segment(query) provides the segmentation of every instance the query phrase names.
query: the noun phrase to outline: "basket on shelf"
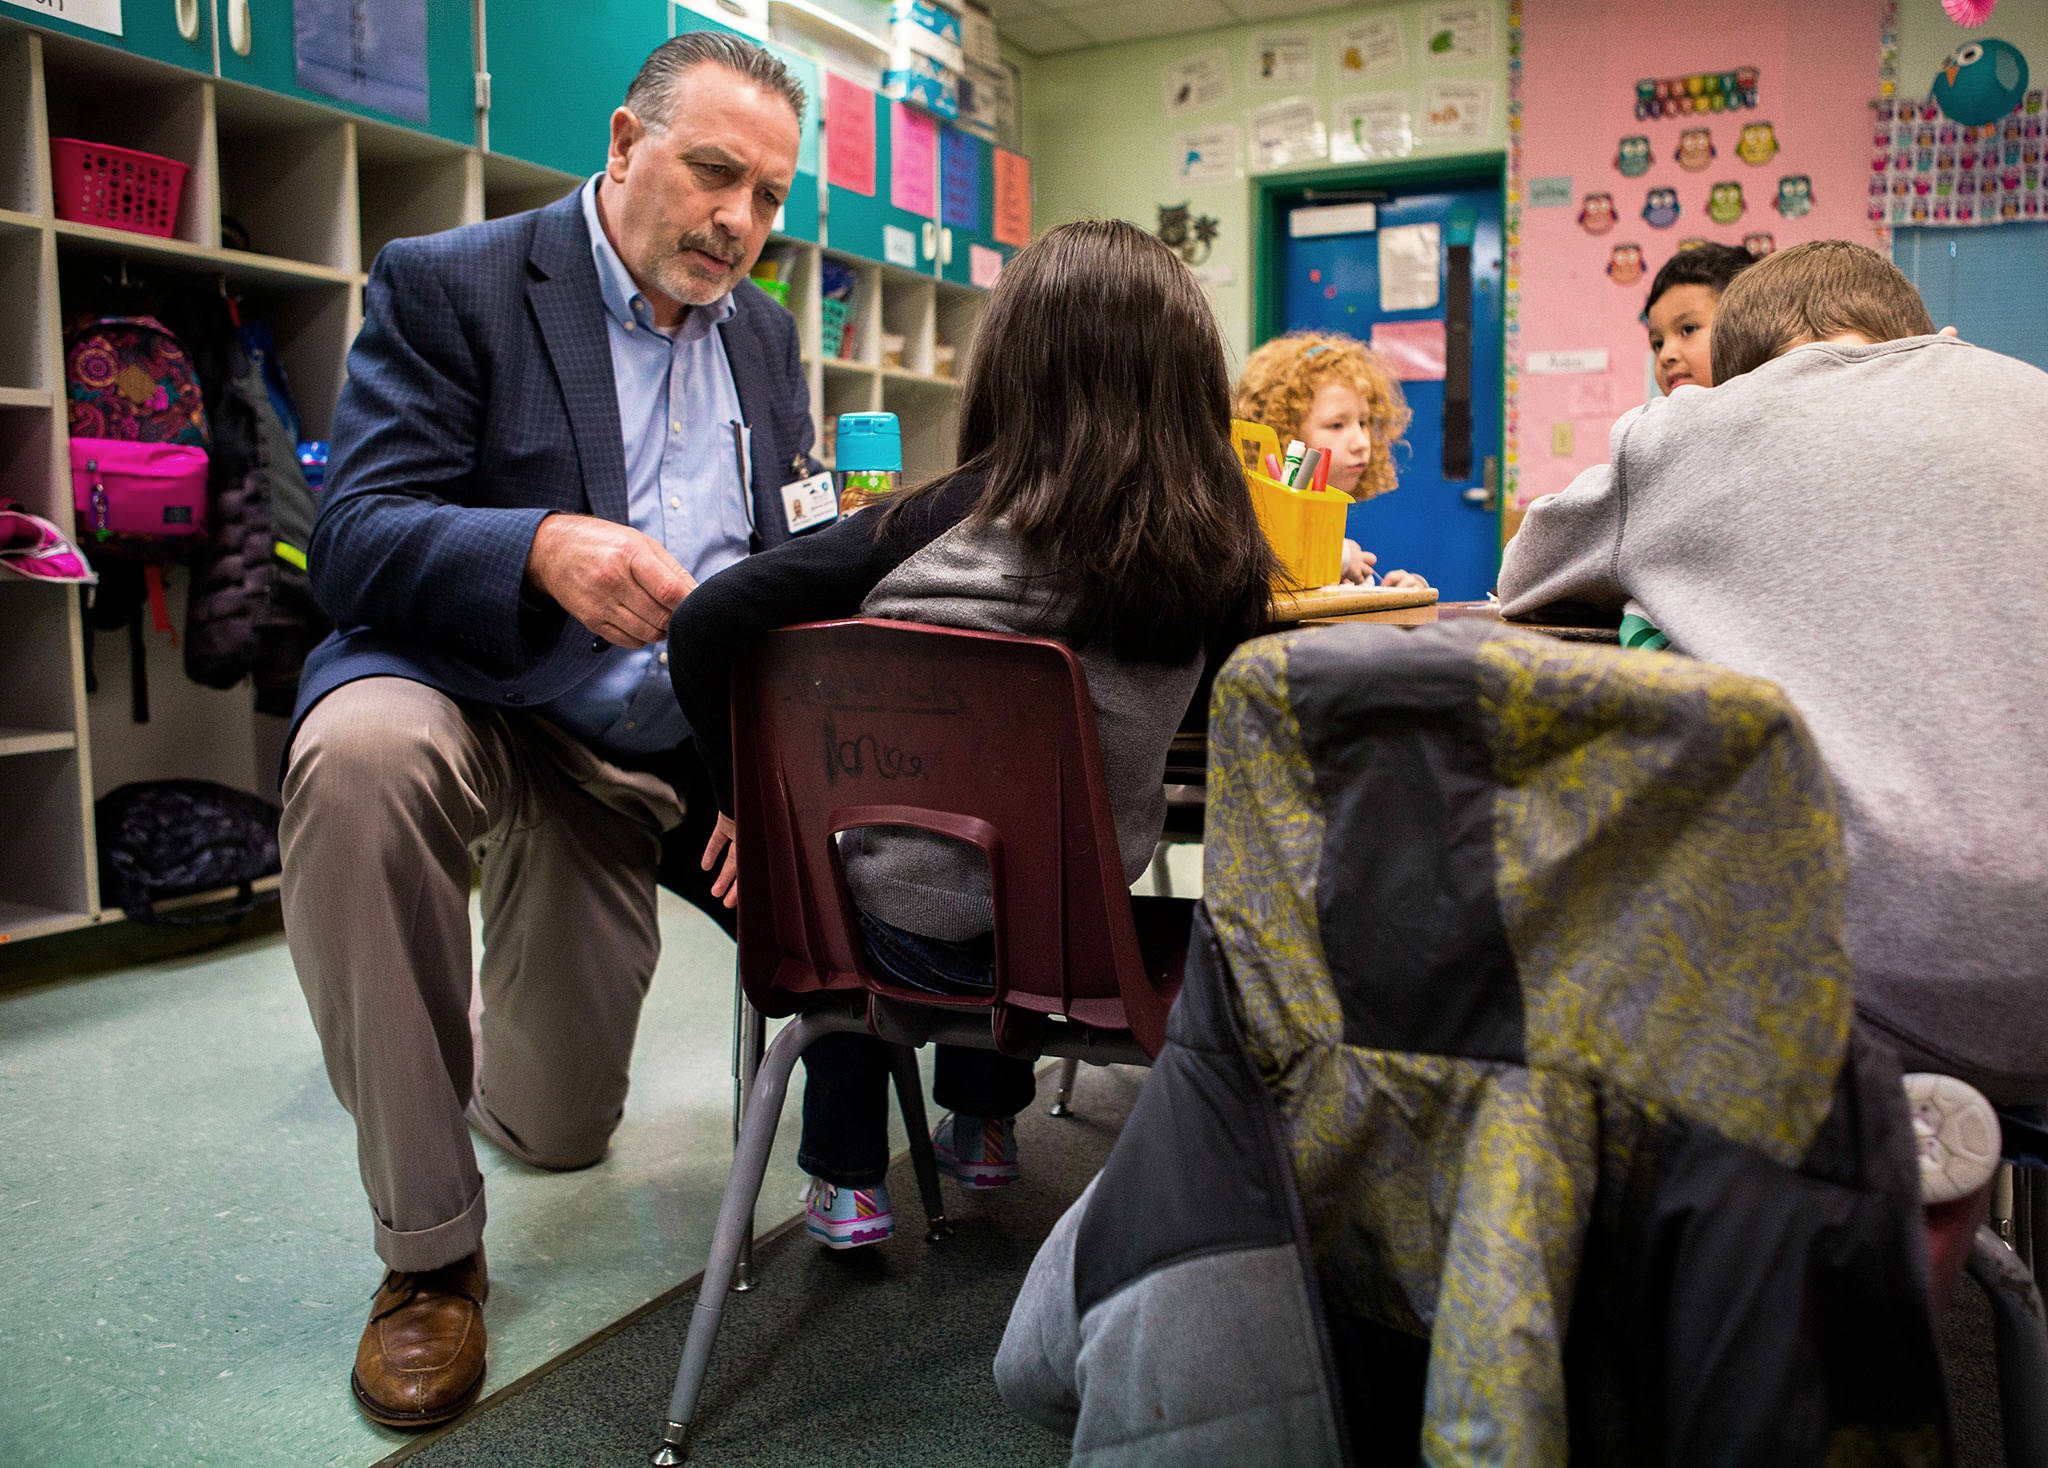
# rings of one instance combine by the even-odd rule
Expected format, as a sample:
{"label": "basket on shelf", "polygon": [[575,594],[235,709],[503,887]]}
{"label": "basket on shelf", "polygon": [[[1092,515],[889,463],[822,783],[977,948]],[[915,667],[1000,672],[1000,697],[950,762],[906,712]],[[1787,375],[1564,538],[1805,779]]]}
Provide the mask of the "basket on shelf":
{"label": "basket on shelf", "polygon": [[840,299],[828,298],[821,301],[821,352],[826,357],[839,357],[845,355],[842,348],[847,346],[846,336],[851,315],[850,302]]}
{"label": "basket on shelf", "polygon": [[182,162],[141,151],[60,136],[51,140],[56,215],[67,221],[106,226],[158,237],[171,237],[175,231],[183,182],[190,169]]}
{"label": "basket on shelf", "polygon": [[791,285],[788,281],[765,277],[755,276],[751,281],[779,305],[788,308],[787,297]]}

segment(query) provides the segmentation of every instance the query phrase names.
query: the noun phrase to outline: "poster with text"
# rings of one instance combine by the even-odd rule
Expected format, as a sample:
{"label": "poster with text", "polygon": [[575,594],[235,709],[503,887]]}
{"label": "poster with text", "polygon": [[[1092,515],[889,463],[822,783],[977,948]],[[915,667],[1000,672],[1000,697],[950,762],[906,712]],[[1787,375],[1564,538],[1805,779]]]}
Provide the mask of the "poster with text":
{"label": "poster with text", "polygon": [[1169,116],[1201,110],[1221,104],[1229,98],[1228,54],[1220,48],[1169,63],[1162,69],[1165,109]]}
{"label": "poster with text", "polygon": [[1307,33],[1273,33],[1254,37],[1250,48],[1248,85],[1261,90],[1313,88],[1316,80],[1316,47],[1314,35]]}
{"label": "poster with text", "polygon": [[1325,132],[1315,101],[1308,98],[1291,98],[1264,107],[1252,113],[1250,119],[1251,148],[1254,171],[1269,171],[1323,158],[1327,151]]}
{"label": "poster with text", "polygon": [[899,102],[891,102],[891,204],[896,208],[928,217],[936,216],[937,124],[931,116]]}
{"label": "poster with text", "polygon": [[1169,180],[1172,188],[1231,182],[1241,174],[1241,133],[1235,125],[1223,125],[1176,134],[1169,145]]}
{"label": "poster with text", "polygon": [[1409,156],[1414,143],[1410,94],[1403,92],[1384,92],[1337,99],[1334,104],[1330,140],[1330,156],[1337,161],[1378,161]]}
{"label": "poster with text", "polygon": [[5,0],[10,3],[41,15],[56,17],[73,24],[118,36],[124,34],[121,7],[122,0]]}
{"label": "poster with text", "polygon": [[1485,61],[1494,56],[1495,10],[1489,0],[1465,0],[1465,3],[1438,4],[1425,8],[1420,16],[1423,53],[1429,61],[1439,63]]}
{"label": "poster with text", "polygon": [[950,228],[972,230],[978,227],[980,211],[980,172],[976,139],[949,126],[941,133],[941,180],[940,193],[941,223]]}
{"label": "poster with text", "polygon": [[1369,18],[1336,30],[1331,37],[1336,74],[1340,82],[1366,79],[1401,72],[1407,63],[1399,16],[1388,15]]}
{"label": "poster with text", "polygon": [[1002,148],[993,149],[994,171],[993,231],[997,242],[1020,248],[1030,244],[1032,214],[1030,163],[1028,159]]}
{"label": "poster with text", "polygon": [[1387,227],[1378,231],[1377,248],[1382,312],[1392,312],[1435,309],[1441,299],[1441,237],[1438,223],[1427,223]]}
{"label": "poster with text", "polygon": [[859,194],[873,196],[876,190],[876,135],[873,93],[829,71],[825,77],[825,102],[823,120],[826,183]]}
{"label": "poster with text", "polygon": [[425,125],[429,119],[426,42],[427,0],[296,0],[293,9],[297,83],[306,89]]}
{"label": "poster with text", "polygon": [[1423,105],[1419,136],[1424,141],[1440,143],[1473,143],[1482,141],[1489,136],[1495,89],[1491,82],[1446,82],[1430,82],[1423,87]]}

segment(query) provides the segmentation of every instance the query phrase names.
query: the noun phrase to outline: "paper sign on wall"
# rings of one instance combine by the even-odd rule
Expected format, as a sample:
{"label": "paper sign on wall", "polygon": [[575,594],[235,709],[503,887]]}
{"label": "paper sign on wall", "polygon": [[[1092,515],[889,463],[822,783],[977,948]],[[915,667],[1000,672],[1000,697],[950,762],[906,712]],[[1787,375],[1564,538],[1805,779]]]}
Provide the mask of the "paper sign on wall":
{"label": "paper sign on wall", "polygon": [[884,225],[882,231],[884,259],[887,263],[909,269],[916,269],[918,264],[917,237],[911,230],[894,225]]}
{"label": "paper sign on wall", "polygon": [[1423,112],[1419,133],[1423,139],[1435,142],[1477,142],[1488,137],[1495,90],[1490,82],[1447,82],[1430,82],[1423,88]]}
{"label": "paper sign on wall", "polygon": [[1250,50],[1249,86],[1269,90],[1278,89],[1312,88],[1316,82],[1315,37],[1308,33],[1275,34],[1254,37]]}
{"label": "paper sign on wall", "polygon": [[1171,115],[1195,111],[1221,104],[1229,97],[1228,54],[1220,48],[1166,64],[1162,74],[1166,112]]}
{"label": "paper sign on wall", "polygon": [[123,35],[121,0],[7,0],[7,2],[37,13],[113,35]]}
{"label": "paper sign on wall", "polygon": [[993,151],[994,169],[994,237],[1000,243],[1022,248],[1031,242],[1031,201],[1030,160],[1004,149],[998,148]]}
{"label": "paper sign on wall", "polygon": [[936,215],[937,124],[934,119],[899,102],[890,103],[891,149],[891,203],[896,208],[928,217]]}
{"label": "paper sign on wall", "polygon": [[1408,156],[1413,146],[1410,99],[1406,92],[1388,92],[1338,99],[1334,104],[1330,143],[1331,158],[1341,161],[1374,161]]}
{"label": "paper sign on wall", "polygon": [[1378,233],[1378,263],[1382,312],[1432,309],[1441,300],[1440,274],[1441,249],[1439,224],[1432,222],[1382,228]]}
{"label": "paper sign on wall", "polygon": [[1369,78],[1397,73],[1406,67],[1406,58],[1399,17],[1381,15],[1334,31],[1331,36],[1336,74],[1340,81]]}
{"label": "paper sign on wall", "polygon": [[[423,124],[429,121],[427,62],[427,0],[296,0],[292,10],[297,83],[306,89]],[[74,19],[67,7],[39,7],[62,14],[65,19]]]}
{"label": "paper sign on wall", "polygon": [[1383,359],[1400,381],[1439,381],[1446,376],[1446,324],[1442,318],[1424,320],[1376,323],[1371,330],[1370,348]]}
{"label": "paper sign on wall", "polygon": [[1261,109],[1251,115],[1250,122],[1254,171],[1268,171],[1324,157],[1327,150],[1323,125],[1314,101],[1304,98],[1293,98]]}
{"label": "paper sign on wall", "polygon": [[825,75],[824,135],[826,183],[858,194],[874,196],[875,190],[876,136],[873,93],[828,71]]}
{"label": "paper sign on wall", "polygon": [[1531,375],[1605,374],[1608,370],[1610,356],[1605,348],[1589,349],[1545,351],[1527,353],[1524,360],[1524,370]]}
{"label": "paper sign on wall", "polygon": [[1495,12],[1489,0],[1467,0],[1467,3],[1438,4],[1424,10],[1420,19],[1424,55],[1431,61],[1440,63],[1490,60],[1494,52]]}
{"label": "paper sign on wall", "polygon": [[948,127],[941,134],[941,183],[940,196],[941,222],[948,227],[971,230],[978,226],[980,210],[980,173],[977,147],[974,138]]}
{"label": "paper sign on wall", "polygon": [[1170,188],[1229,182],[1239,177],[1241,137],[1238,127],[1226,125],[1177,134],[1171,141],[1169,156]]}
{"label": "paper sign on wall", "polygon": [[1003,257],[999,251],[979,244],[970,244],[968,248],[970,281],[976,287],[991,288],[998,282],[1004,263]]}
{"label": "paper sign on wall", "polygon": [[1531,208],[1569,207],[1574,203],[1575,195],[1572,177],[1568,175],[1530,178],[1527,182],[1526,207]]}

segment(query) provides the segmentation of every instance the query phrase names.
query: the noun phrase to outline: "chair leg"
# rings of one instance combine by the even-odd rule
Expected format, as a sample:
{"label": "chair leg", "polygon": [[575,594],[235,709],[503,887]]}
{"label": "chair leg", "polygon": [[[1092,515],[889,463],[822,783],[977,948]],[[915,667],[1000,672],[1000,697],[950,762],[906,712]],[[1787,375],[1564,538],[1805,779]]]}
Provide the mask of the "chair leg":
{"label": "chair leg", "polygon": [[1077,1058],[1068,1057],[1063,1060],[1055,1100],[1048,1113],[1051,1117],[1064,1118],[1072,1114],[1069,1104],[1074,1090],[1080,1062]]}
{"label": "chair leg", "polygon": [[911,1155],[927,1223],[926,1243],[935,1243],[952,1237],[952,1230],[945,1214],[936,1161],[922,1093],[922,1078],[917,1065],[915,1051],[908,1047],[892,1044],[887,1047],[890,1067],[899,1103],[905,1122]]}
{"label": "chair leg", "polygon": [[674,1468],[687,1460],[691,1425],[725,1302],[751,1222],[794,1065],[801,1052],[820,1035],[841,1027],[833,1017],[806,1015],[786,1025],[767,1048],[748,1098],[749,1102],[680,1361],[662,1444],[651,1459],[656,1468]]}
{"label": "chair leg", "polygon": [[[737,1148],[754,1083],[761,1063],[765,1039],[765,1018],[738,990],[736,973],[737,1036],[734,1144]],[[753,1253],[753,1218],[750,1213],[742,1238],[741,1251],[736,1264],[732,1288],[735,1293],[751,1291],[755,1284]]]}
{"label": "chair leg", "polygon": [[1173,896],[1168,853],[1170,848],[1168,843],[1163,841],[1156,845],[1149,869],[1152,885],[1152,896],[1169,897]]}
{"label": "chair leg", "polygon": [[1980,1228],[1966,1269],[1984,1291],[1992,1311],[2005,1459],[2010,1468],[2048,1468],[2048,1326],[2044,1326],[2042,1301],[2030,1272],[2018,1257],[1989,1227]]}

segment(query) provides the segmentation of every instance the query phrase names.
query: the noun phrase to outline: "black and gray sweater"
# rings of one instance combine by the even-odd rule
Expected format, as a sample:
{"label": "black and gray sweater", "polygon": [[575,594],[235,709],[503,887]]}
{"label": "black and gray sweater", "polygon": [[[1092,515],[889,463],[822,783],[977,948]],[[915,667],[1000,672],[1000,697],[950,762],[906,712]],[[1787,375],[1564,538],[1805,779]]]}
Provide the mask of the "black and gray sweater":
{"label": "black and gray sweater", "polygon": [[[722,811],[731,813],[733,785],[729,690],[732,667],[760,634],[790,624],[857,615],[999,633],[1056,637],[1050,582],[1001,522],[976,526],[968,518],[983,489],[979,477],[961,476],[883,525],[880,511],[864,511],[730,567],[692,591],[671,620],[668,666],[677,696],[709,769]],[[1126,880],[1134,880],[1150,860],[1164,823],[1163,773],[1168,745],[1194,693],[1203,665],[1199,656],[1175,665],[1120,661],[1104,646],[1073,648],[1086,673]],[[860,908],[893,925],[934,938],[959,941],[990,931],[993,920],[985,865],[973,847],[924,833],[870,830],[844,849],[848,885]]]}

